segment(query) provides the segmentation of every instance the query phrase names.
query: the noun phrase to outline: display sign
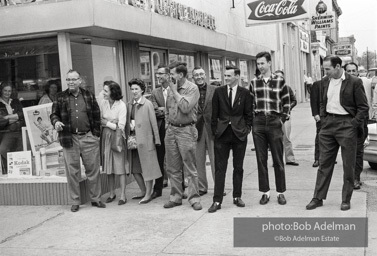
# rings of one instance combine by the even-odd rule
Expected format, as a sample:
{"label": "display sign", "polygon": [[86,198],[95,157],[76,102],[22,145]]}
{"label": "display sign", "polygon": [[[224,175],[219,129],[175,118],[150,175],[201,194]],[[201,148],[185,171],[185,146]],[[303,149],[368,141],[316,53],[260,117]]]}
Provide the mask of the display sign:
{"label": "display sign", "polygon": [[350,44],[347,44],[343,45],[337,45],[333,46],[333,54],[338,55],[352,55],[352,45]]}
{"label": "display sign", "polygon": [[338,50],[333,53],[336,55],[351,55],[351,50]]}
{"label": "display sign", "polygon": [[304,52],[309,53],[309,34],[306,32],[300,29],[299,31],[300,41],[300,50]]}
{"label": "display sign", "polygon": [[311,30],[323,30],[332,29],[336,27],[336,17],[335,12],[332,11],[332,1],[330,0],[312,0],[312,3],[310,8],[311,18]]}
{"label": "display sign", "polygon": [[20,152],[11,152],[7,153],[8,167],[8,177],[32,176],[32,166],[31,155],[31,151],[22,151]]}

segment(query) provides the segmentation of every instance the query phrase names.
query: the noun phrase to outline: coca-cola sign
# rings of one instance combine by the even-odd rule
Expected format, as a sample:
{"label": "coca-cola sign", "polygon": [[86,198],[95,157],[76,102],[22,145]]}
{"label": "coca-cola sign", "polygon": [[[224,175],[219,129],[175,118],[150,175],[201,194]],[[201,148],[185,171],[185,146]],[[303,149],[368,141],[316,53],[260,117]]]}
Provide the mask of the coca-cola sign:
{"label": "coca-cola sign", "polygon": [[306,12],[302,6],[305,0],[260,0],[258,1],[249,3],[248,6],[251,10],[251,12],[248,19],[255,20],[277,20],[289,18],[299,16],[306,13]]}

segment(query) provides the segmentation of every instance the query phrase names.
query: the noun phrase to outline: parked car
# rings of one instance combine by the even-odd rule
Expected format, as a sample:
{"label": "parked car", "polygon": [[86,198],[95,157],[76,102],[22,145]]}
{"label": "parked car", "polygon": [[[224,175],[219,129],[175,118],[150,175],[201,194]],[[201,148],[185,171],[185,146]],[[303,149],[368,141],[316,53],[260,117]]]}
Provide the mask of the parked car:
{"label": "parked car", "polygon": [[364,158],[363,156],[364,161],[367,161],[372,169],[377,170],[377,123],[373,123],[368,125],[368,130],[369,144],[365,147],[364,152]]}

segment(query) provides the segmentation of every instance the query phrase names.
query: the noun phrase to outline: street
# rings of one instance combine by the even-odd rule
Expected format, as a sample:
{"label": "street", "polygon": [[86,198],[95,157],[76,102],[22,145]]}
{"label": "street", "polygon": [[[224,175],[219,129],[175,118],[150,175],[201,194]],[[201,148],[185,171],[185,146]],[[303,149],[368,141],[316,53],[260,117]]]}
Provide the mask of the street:
{"label": "street", "polygon": [[[268,205],[259,205],[261,194],[258,190],[258,177],[257,166],[251,135],[249,137],[244,166],[243,193],[242,198],[246,204],[245,208],[236,207],[232,202],[232,159],[229,160],[225,188],[227,193],[221,209],[214,213],[206,212],[212,203],[213,183],[208,164],[206,173],[212,189],[202,199],[203,211],[194,211],[185,199],[182,206],[164,210],[163,204],[168,201],[170,186],[164,190],[162,196],[145,205],[139,205],[137,201],[130,198],[140,191],[135,181],[126,187],[128,203],[122,206],[117,205],[118,198],[104,209],[95,208],[88,203],[80,207],[80,211],[76,213],[70,212],[70,205],[64,206],[0,206],[0,255],[66,255],[70,254],[85,255],[260,255],[377,255],[377,202],[375,189],[377,177],[377,172],[369,168],[368,164],[364,161],[364,170],[361,177],[364,186],[358,191],[354,191],[349,212],[340,210],[342,184],[343,184],[342,161],[339,153],[328,196],[323,207],[309,211],[304,208],[312,199],[316,176],[316,168],[312,168],[314,151],[315,124],[311,112],[309,103],[299,103],[292,113],[292,132],[291,137],[298,166],[286,166],[287,190],[285,194],[287,201],[286,205],[277,204],[271,156],[269,156],[269,174],[271,190],[271,197]],[[338,217],[368,217],[368,248],[233,248],[233,217]],[[101,200],[105,201],[108,196],[106,193]]]}

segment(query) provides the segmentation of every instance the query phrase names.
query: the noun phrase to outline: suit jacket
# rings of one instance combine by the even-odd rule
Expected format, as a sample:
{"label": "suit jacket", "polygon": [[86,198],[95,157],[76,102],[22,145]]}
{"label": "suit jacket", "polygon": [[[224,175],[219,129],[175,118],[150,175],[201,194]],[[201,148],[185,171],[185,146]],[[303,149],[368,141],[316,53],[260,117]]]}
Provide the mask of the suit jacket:
{"label": "suit jacket", "polygon": [[287,85],[289,91],[290,107],[290,112],[291,112],[293,108],[297,105],[297,100],[295,96],[295,94],[291,87]]}
{"label": "suit jacket", "polygon": [[310,95],[310,104],[312,112],[312,116],[320,115],[320,92],[322,84],[321,80],[320,80],[313,83]]}
{"label": "suit jacket", "polygon": [[251,130],[253,115],[253,99],[250,91],[240,86],[238,86],[233,105],[231,108],[228,97],[227,85],[216,88],[213,96],[212,103],[212,120],[211,125],[213,135],[217,138],[221,136],[226,129],[230,122],[233,131],[238,138],[242,141],[246,140],[248,134]]}
{"label": "suit jacket", "polygon": [[164,98],[162,88],[164,87],[160,87],[153,90],[150,97],[150,101],[152,102],[157,120],[158,127],[160,130],[161,125],[163,120],[165,120],[165,111],[159,110],[157,109],[160,107],[165,107],[165,100]]}
{"label": "suit jacket", "polygon": [[[59,121],[64,124],[63,130],[59,132],[59,140],[62,147],[66,147],[68,148],[73,146],[71,128],[71,117],[70,112],[69,93],[70,95],[69,89],[65,90],[65,91],[58,93],[56,98],[53,103],[52,108],[52,113],[50,116],[51,122],[54,127],[56,122]],[[88,117],[90,124],[92,134],[98,137],[100,136],[100,130],[101,122],[100,109],[97,103],[95,96],[89,91],[80,87],[79,89],[81,92],[86,104],[86,108]]]}
{"label": "suit jacket", "polygon": [[[343,108],[353,117],[352,123],[355,128],[362,126],[363,120],[367,117],[369,109],[368,103],[362,81],[358,78],[345,73],[345,80],[342,81],[340,92],[340,103]],[[323,79],[323,85],[320,104],[320,116],[323,117],[327,116],[326,108],[327,104],[327,95],[330,79],[326,77]]]}
{"label": "suit jacket", "polygon": [[200,109],[200,107],[198,107],[196,127],[198,131],[198,141],[200,140],[203,130],[204,126],[209,134],[211,133],[211,126],[212,106],[212,100],[214,92],[217,87],[216,86],[207,84],[206,95],[203,109]]}

